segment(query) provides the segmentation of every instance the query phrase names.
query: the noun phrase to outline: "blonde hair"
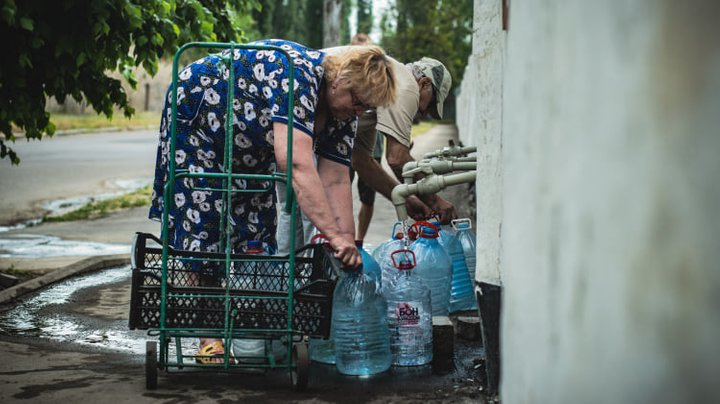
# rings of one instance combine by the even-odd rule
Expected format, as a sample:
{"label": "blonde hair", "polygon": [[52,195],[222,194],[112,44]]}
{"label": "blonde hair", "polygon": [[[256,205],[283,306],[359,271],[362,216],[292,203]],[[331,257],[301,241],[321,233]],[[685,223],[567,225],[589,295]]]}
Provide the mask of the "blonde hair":
{"label": "blonde hair", "polygon": [[331,83],[335,78],[347,80],[351,91],[359,97],[364,102],[373,107],[386,106],[394,102],[396,98],[396,79],[390,60],[381,47],[371,45],[367,46],[357,46],[349,47],[344,53],[337,55],[327,55],[323,63],[325,70],[326,80]]}

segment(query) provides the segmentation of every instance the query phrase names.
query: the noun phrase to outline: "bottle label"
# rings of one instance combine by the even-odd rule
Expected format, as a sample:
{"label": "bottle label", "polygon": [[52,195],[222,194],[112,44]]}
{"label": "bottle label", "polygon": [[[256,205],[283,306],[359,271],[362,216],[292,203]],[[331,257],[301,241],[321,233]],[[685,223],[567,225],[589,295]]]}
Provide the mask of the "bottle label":
{"label": "bottle label", "polygon": [[396,316],[398,320],[398,326],[406,327],[410,327],[417,326],[423,313],[422,312],[422,307],[420,302],[403,302],[401,303],[397,303],[395,311]]}

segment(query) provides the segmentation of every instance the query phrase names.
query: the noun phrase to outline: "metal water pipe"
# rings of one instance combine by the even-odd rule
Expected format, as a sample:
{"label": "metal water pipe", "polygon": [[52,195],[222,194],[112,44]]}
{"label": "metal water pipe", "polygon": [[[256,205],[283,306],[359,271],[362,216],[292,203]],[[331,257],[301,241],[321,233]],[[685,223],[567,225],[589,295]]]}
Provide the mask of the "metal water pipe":
{"label": "metal water pipe", "polygon": [[394,187],[391,193],[391,200],[396,209],[398,220],[404,221],[408,219],[406,204],[406,199],[411,195],[425,195],[437,193],[449,186],[472,182],[475,181],[477,171],[473,170],[467,172],[455,174],[443,175],[432,174],[413,184],[400,184]]}
{"label": "metal water pipe", "polygon": [[469,154],[477,151],[477,147],[473,146],[464,147],[456,146],[452,140],[449,141],[449,146],[443,147],[443,148],[432,152],[426,153],[423,157],[424,159],[435,158],[445,158],[461,156],[465,156]]}
{"label": "metal water pipe", "polygon": [[475,170],[477,166],[474,157],[472,160],[462,161],[431,159],[426,159],[419,161],[413,161],[406,163],[403,167],[403,174],[402,174],[405,184],[412,184],[414,181],[414,176],[419,173],[421,173],[427,176],[434,174],[445,174],[457,171],[468,171]]}

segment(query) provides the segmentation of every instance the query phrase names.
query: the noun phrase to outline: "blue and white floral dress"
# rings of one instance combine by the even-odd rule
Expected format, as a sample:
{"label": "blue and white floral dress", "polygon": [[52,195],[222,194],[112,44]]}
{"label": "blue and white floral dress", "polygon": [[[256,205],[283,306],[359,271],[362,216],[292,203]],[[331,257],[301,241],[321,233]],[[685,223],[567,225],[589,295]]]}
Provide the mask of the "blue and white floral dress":
{"label": "blue and white floral dress", "polygon": [[[281,51],[236,49],[231,62],[234,70],[233,129],[233,173],[268,174],[275,171],[274,136],[287,136],[273,133],[273,122],[288,123],[288,60]],[[220,57],[231,52],[227,50],[219,54],[211,55],[194,62],[179,73],[175,151],[174,161],[177,169],[186,169],[192,172],[221,172],[224,157],[228,69]],[[285,40],[262,40],[250,44],[278,46],[289,52],[295,71],[293,119],[295,128],[313,137],[315,153],[320,156],[349,166],[357,119],[339,121],[329,118],[327,127],[314,134],[315,112],[324,71],[322,64],[325,53]],[[222,180],[180,177],[175,181],[173,194],[170,198],[168,235],[170,244],[176,249],[209,252],[219,252],[221,214],[225,198],[222,192],[201,189],[222,187]],[[250,239],[262,240],[272,250],[276,249],[275,233],[277,224],[274,185],[265,180],[234,180],[233,189],[268,189],[268,192],[233,192],[229,218],[232,228],[229,239],[236,253]],[[169,89],[161,121],[154,186],[149,218],[160,220],[163,208],[163,190],[167,180],[171,110]]]}

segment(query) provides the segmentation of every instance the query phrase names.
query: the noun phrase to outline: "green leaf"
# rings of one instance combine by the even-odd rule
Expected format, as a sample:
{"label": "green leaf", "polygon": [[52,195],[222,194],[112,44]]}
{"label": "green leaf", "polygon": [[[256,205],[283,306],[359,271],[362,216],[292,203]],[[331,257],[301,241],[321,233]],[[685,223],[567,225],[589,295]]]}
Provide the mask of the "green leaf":
{"label": "green leaf", "polygon": [[133,89],[137,89],[137,83],[138,83],[133,70],[129,66],[125,66],[123,70],[123,75],[126,80],[131,86]]}
{"label": "green leaf", "polygon": [[83,65],[87,59],[87,56],[85,52],[80,52],[77,57],[76,60],[76,64],[78,67]]}
{"label": "green leaf", "polygon": [[156,74],[158,69],[157,60],[152,61],[150,60],[145,60],[144,62],[143,60],[143,65],[144,69],[152,76],[156,76],[154,75]]}
{"label": "green leaf", "polygon": [[24,29],[32,32],[34,29],[33,20],[28,17],[24,17],[20,19],[20,26]]}
{"label": "green leaf", "polygon": [[45,130],[46,130],[47,134],[51,136],[56,132],[56,127],[54,123],[53,122],[49,122]]}
{"label": "green leaf", "polygon": [[31,61],[27,54],[28,53],[21,53],[18,58],[18,62],[21,67],[32,68],[33,66]]}
{"label": "green leaf", "polygon": [[179,37],[181,32],[181,31],[177,24],[172,24],[172,27],[176,37]]}
{"label": "green leaf", "polygon": [[13,0],[6,0],[3,6],[2,11],[2,20],[10,26],[14,26],[15,20],[16,10],[16,6]]}
{"label": "green leaf", "polygon": [[152,42],[153,44],[161,47],[164,41],[162,35],[158,34],[160,33],[155,33],[152,38]]}
{"label": "green leaf", "polygon": [[136,43],[137,46],[143,46],[148,43],[148,39],[146,36],[142,35],[137,38]]}

